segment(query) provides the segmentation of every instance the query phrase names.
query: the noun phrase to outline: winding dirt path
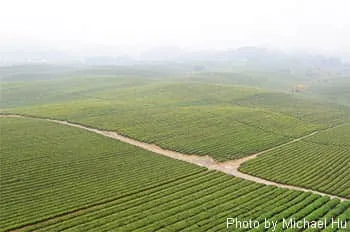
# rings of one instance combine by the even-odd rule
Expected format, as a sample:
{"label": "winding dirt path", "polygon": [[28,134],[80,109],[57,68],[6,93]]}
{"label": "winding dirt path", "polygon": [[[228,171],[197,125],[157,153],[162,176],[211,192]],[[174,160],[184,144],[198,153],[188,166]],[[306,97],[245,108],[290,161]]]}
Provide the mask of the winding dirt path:
{"label": "winding dirt path", "polygon": [[92,132],[124,142],[161,155],[180,160],[208,168],[210,170],[215,170],[240,178],[262,184],[274,186],[282,188],[306,192],[309,192],[330,197],[331,199],[335,198],[344,201],[349,200],[349,199],[305,188],[286,184],[282,184],[240,172],[239,169],[242,163],[255,158],[259,155],[301,140],[311,136],[319,132],[317,131],[310,134],[293,140],[283,144],[263,151],[240,159],[223,162],[219,162],[209,156],[190,155],[169,150],[164,149],[156,145],[146,143],[127,137],[121,135],[116,132],[112,131],[101,130],[65,121],[51,119],[17,115],[0,115],[0,117],[19,118],[33,118],[47,121],[82,129]]}

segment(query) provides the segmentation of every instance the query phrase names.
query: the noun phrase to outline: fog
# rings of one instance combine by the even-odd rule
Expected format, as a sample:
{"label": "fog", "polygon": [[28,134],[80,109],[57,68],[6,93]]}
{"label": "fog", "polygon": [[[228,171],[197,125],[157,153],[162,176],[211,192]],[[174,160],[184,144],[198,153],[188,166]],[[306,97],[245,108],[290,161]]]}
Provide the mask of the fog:
{"label": "fog", "polygon": [[10,52],[14,50],[19,51],[30,48],[37,49],[49,48],[65,51],[81,51],[95,49],[102,52],[112,50],[131,53],[156,47],[173,46],[188,50],[219,49],[231,49],[243,46],[259,46],[290,51],[314,51],[335,54],[350,55],[350,2],[346,0],[243,0],[217,0],[213,1],[179,0],[175,1],[155,0],[143,1],[139,0],[117,1],[100,0],[96,1],[78,0],[73,1],[65,0],[48,1],[44,0],[7,0],[1,1],[0,14],[0,51]]}

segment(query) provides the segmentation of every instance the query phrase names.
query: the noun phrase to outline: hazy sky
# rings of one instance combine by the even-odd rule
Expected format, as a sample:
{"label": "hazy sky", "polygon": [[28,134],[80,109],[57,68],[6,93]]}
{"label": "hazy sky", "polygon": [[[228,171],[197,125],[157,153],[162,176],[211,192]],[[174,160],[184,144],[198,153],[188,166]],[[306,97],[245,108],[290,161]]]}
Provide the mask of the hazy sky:
{"label": "hazy sky", "polygon": [[240,46],[259,45],[288,48],[306,48],[330,51],[337,51],[344,50],[350,53],[350,1],[346,0],[212,0],[175,0],[171,1],[163,0],[95,0],[0,0],[0,44],[4,44],[10,41],[28,41],[60,48],[65,48],[95,44],[111,45],[118,47],[150,47],[170,45],[197,48],[234,48]]}

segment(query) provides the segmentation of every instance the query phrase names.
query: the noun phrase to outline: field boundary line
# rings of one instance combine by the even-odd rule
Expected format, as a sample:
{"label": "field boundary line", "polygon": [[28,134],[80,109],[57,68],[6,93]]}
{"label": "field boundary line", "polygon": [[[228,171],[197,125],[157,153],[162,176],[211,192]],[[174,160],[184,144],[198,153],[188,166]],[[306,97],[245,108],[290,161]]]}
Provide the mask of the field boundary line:
{"label": "field boundary line", "polygon": [[129,137],[125,136],[113,131],[98,129],[67,121],[53,119],[26,115],[14,114],[0,114],[0,117],[17,118],[29,118],[43,120],[86,130],[107,137],[124,142],[154,153],[190,163],[213,170],[219,171],[232,176],[258,183],[287,189],[305,192],[309,192],[323,196],[327,196],[331,199],[338,199],[341,201],[345,201],[350,200],[346,198],[302,187],[275,182],[241,172],[239,169],[242,163],[255,158],[260,155],[265,153],[288,145],[312,136],[319,132],[315,131],[309,134],[292,140],[288,142],[242,158],[223,162],[219,162],[207,155],[203,156],[182,153],[170,150],[164,149],[154,144],[145,143]]}
{"label": "field boundary line", "polygon": [[[69,210],[55,215],[51,216],[29,223],[8,229],[5,231],[27,231],[27,229],[31,229],[31,227],[38,225],[42,223],[50,223],[50,222],[58,220],[63,217],[70,215],[83,214],[88,210],[102,206],[131,196],[137,194],[141,192],[145,192],[177,181],[181,179],[189,177],[195,175],[199,173],[203,173],[203,170],[198,170],[198,171],[179,177],[172,179],[168,181],[162,182],[155,185],[152,185],[136,191],[135,190],[118,196],[117,197],[104,199],[101,201],[94,202],[84,206]],[[2,117],[1,113],[0,115],[0,119]]]}

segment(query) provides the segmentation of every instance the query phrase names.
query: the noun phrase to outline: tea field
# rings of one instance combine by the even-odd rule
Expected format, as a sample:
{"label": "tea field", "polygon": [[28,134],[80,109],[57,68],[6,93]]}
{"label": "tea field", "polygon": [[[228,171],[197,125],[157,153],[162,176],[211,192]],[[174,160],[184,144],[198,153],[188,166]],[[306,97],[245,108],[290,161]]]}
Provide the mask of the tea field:
{"label": "tea field", "polygon": [[[310,220],[325,220],[329,221],[333,218],[340,218],[345,221],[350,221],[350,201],[341,201],[309,193],[294,191],[267,186],[244,180],[151,153],[132,146],[79,129],[36,119],[1,118],[1,197],[0,201],[1,215],[1,230],[34,231],[200,231],[219,231],[226,230],[226,218],[253,219],[262,222],[265,218],[278,221],[278,232],[282,229],[281,219],[292,217],[299,221],[304,217]],[[330,226],[326,231],[334,231]],[[261,226],[257,231],[264,231]]]}

